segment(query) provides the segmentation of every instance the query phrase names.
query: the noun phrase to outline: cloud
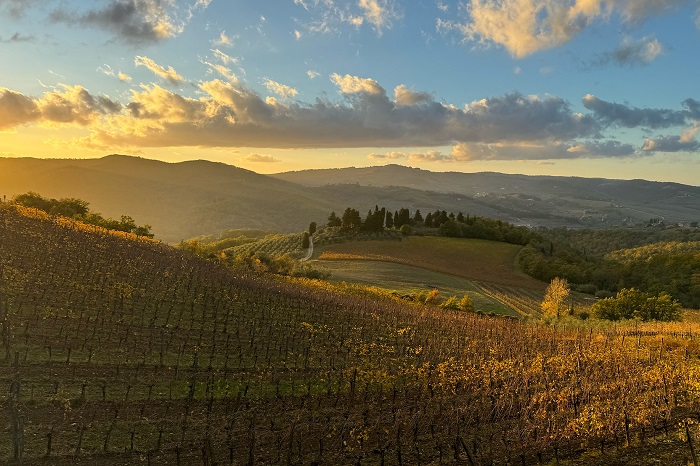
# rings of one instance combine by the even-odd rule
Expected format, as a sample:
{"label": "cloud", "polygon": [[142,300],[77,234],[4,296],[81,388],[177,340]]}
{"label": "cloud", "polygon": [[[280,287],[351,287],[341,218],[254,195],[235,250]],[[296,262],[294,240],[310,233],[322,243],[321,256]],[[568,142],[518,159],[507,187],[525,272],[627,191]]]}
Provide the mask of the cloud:
{"label": "cloud", "polygon": [[38,3],[38,0],[0,0],[0,11],[4,11],[10,16],[14,18],[18,18],[24,15],[25,11],[30,8],[33,4]]}
{"label": "cloud", "polygon": [[636,151],[632,145],[611,140],[603,142],[588,142],[575,144],[559,142],[527,143],[495,143],[491,144],[475,143],[460,143],[454,146],[450,155],[452,160],[462,162],[492,160],[545,160],[613,157],[626,157],[634,155]]}
{"label": "cloud", "polygon": [[108,76],[115,77],[123,82],[131,82],[132,78],[128,75],[120,71],[115,73],[111,66],[105,64],[98,67],[96,71],[97,71]]}
{"label": "cloud", "polygon": [[24,35],[18,32],[14,33],[9,39],[2,39],[0,36],[0,43],[19,43],[34,42],[36,39],[36,37],[32,35]]}
{"label": "cloud", "polygon": [[439,151],[417,152],[390,152],[381,154],[371,153],[367,157],[374,160],[393,160],[406,159],[410,162],[458,162],[508,160],[545,160],[591,158],[623,157],[634,156],[637,152],[634,146],[630,144],[624,144],[614,140],[605,141],[591,141],[576,143],[550,142],[532,143],[492,143],[488,144],[460,142],[454,146],[450,154],[445,154]]}
{"label": "cloud", "polygon": [[210,67],[210,69],[218,73],[229,81],[233,82],[237,82],[238,78],[232,70],[222,65],[218,64],[211,63],[206,61],[202,61],[202,63]]}
{"label": "cloud", "polygon": [[623,15],[628,21],[639,22],[649,17],[659,15],[673,10],[685,4],[692,3],[693,0],[618,0],[613,3],[621,10]]}
{"label": "cloud", "polygon": [[259,163],[276,163],[280,162],[280,160],[270,155],[262,154],[252,153],[242,159],[248,162]]}
{"label": "cloud", "polygon": [[390,152],[382,154],[372,153],[368,154],[368,158],[375,160],[394,160],[405,159],[411,162],[421,163],[422,162],[445,162],[453,160],[451,156],[447,154],[444,154],[438,151],[430,151],[426,152]]}
{"label": "cloud", "polygon": [[[155,84],[140,85],[123,104],[104,96],[95,96],[79,86],[66,86],[35,99],[5,88],[0,95],[0,128],[4,130],[25,124],[71,124],[87,126],[90,134],[80,142],[88,147],[167,147],[188,146],[211,147],[310,148],[454,147],[450,154],[427,150],[383,153],[377,150],[368,157],[379,160],[405,159],[418,162],[488,160],[552,160],[569,158],[628,157],[669,148],[673,140],[668,137],[655,137],[653,130],[675,127],[688,128],[674,141],[686,150],[693,150],[700,112],[700,101],[686,99],[679,110],[638,108],[607,102],[590,95],[584,98],[587,114],[576,113],[565,99],[549,95],[540,96],[512,93],[475,101],[461,107],[436,101],[431,94],[397,86],[392,96],[375,80],[356,76],[333,74],[330,79],[339,88],[339,96],[332,100],[321,96],[308,103],[294,99],[293,88],[268,80],[265,85],[284,98],[264,97],[248,87],[221,65],[206,64],[223,68],[228,78],[198,82],[196,97],[188,97]],[[649,132],[645,149],[615,140],[611,135],[618,127],[640,127]]]}
{"label": "cloud", "polygon": [[[687,110],[680,110],[640,108],[630,107],[626,105],[604,101],[590,94],[586,94],[583,99],[583,103],[584,107],[594,112],[597,118],[607,125],[614,125],[632,128],[637,127],[642,127],[654,129],[665,128],[684,125],[689,117],[692,117],[692,113]],[[684,103],[685,106],[692,105],[698,102],[688,98]]]}
{"label": "cloud", "polygon": [[232,46],[233,44],[233,38],[229,36],[224,32],[226,31],[222,31],[217,39],[216,39],[211,42],[215,45],[220,46]]}
{"label": "cloud", "polygon": [[541,97],[512,94],[478,101],[461,108],[432,101],[410,106],[399,105],[388,98],[384,89],[373,79],[335,75],[333,79],[341,90],[342,102],[334,102],[320,98],[311,103],[293,101],[281,102],[274,99],[264,99],[238,81],[225,82],[217,79],[200,83],[199,88],[205,94],[193,99],[184,97],[155,85],[141,87],[140,91],[132,91],[131,102],[126,105],[127,111],[94,128],[90,141],[107,146],[178,146],[298,148],[361,147],[433,147],[451,145],[458,141],[490,143],[565,140],[595,136],[600,130],[593,118],[573,113],[568,103],[562,99],[550,96]]}
{"label": "cloud", "polygon": [[16,126],[34,121],[40,118],[40,112],[35,102],[22,94],[5,88],[0,88],[0,130],[10,129]]}
{"label": "cloud", "polygon": [[385,95],[386,93],[384,89],[375,80],[368,78],[361,78],[347,74],[344,76],[340,76],[339,74],[333,73],[330,78],[333,83],[338,87],[341,93],[346,94],[357,94],[361,93],[373,95]]}
{"label": "cloud", "polygon": [[119,113],[122,108],[121,104],[105,96],[94,96],[81,86],[73,86],[61,85],[62,91],[58,91],[47,93],[37,102],[43,120],[58,123],[76,123],[80,125],[87,125],[93,122],[97,116]]}
{"label": "cloud", "polygon": [[[108,30],[115,34],[117,40],[136,45],[157,42],[177,36],[184,30],[187,21],[191,18],[193,9],[189,9],[184,15],[184,19],[179,18],[181,15],[176,4],[169,0],[110,0],[103,8],[91,10],[85,13],[80,14],[63,9],[54,10],[50,16],[51,21],[69,24],[79,24],[83,26]],[[198,1],[195,5],[204,5],[204,3]]]}
{"label": "cloud", "polygon": [[[329,0],[294,0],[295,4],[303,8],[312,16],[311,20],[300,25],[309,34],[320,34],[338,33],[342,26],[349,25],[357,29],[365,25],[370,25],[380,37],[385,30],[389,29],[403,16],[396,0],[355,0],[351,1]],[[294,35],[300,36],[303,31],[297,30]]]}
{"label": "cloud", "polygon": [[94,96],[81,86],[74,86],[60,85],[61,90],[45,93],[40,99],[33,99],[20,93],[4,88],[0,88],[0,130],[9,129],[16,126],[37,122],[48,125],[59,124],[76,124],[86,126],[102,116],[117,114],[122,110],[122,105],[106,96]]}
{"label": "cloud", "polygon": [[104,64],[100,66],[95,70],[97,71],[108,76],[115,76],[115,74],[111,67],[112,66],[106,65],[108,64]]}
{"label": "cloud", "polygon": [[690,118],[694,120],[700,120],[700,101],[690,98],[686,99],[682,103],[685,108]]}
{"label": "cloud", "polygon": [[239,64],[239,59],[230,56],[223,52],[218,49],[213,49],[211,50],[215,57],[225,65],[235,64]]}
{"label": "cloud", "polygon": [[281,84],[275,81],[269,79],[265,79],[264,83],[268,90],[275,93],[283,98],[292,98],[299,94],[297,90],[287,85]]}
{"label": "cloud", "polygon": [[647,139],[644,144],[641,150],[647,152],[694,152],[700,149],[700,144],[697,140],[686,141],[682,141],[679,136],[663,136],[656,139]]}
{"label": "cloud", "polygon": [[438,151],[431,151],[423,153],[408,153],[408,162],[436,162],[451,161],[452,159],[451,155],[443,154]]}
{"label": "cloud", "polygon": [[376,31],[381,34],[383,29],[391,27],[393,21],[400,17],[395,4],[390,0],[359,0],[358,5],[362,12],[362,16],[364,20],[373,25]]}
{"label": "cloud", "polygon": [[371,153],[367,155],[367,158],[374,160],[393,160],[408,159],[408,154],[404,152],[391,151],[393,152],[381,153]]}
{"label": "cloud", "polygon": [[166,68],[156,63],[150,58],[143,56],[136,56],[133,63],[137,66],[144,66],[154,73],[162,78],[172,85],[176,86],[180,84],[184,81],[184,78],[176,72],[172,66]]}
{"label": "cloud", "polygon": [[310,80],[311,78],[312,80],[321,75],[316,71],[312,70],[308,70],[306,73]]}
{"label": "cloud", "polygon": [[696,125],[683,131],[680,136],[667,135],[654,139],[647,138],[641,150],[647,152],[694,152],[700,150],[700,143],[695,138],[700,128],[700,126]]}
{"label": "cloud", "polygon": [[433,97],[431,94],[424,92],[415,92],[403,84],[398,86],[394,90],[394,97],[397,104],[409,106],[433,101]]}
{"label": "cloud", "polygon": [[631,144],[620,143],[619,141],[613,140],[608,140],[606,141],[591,141],[572,145],[566,150],[570,154],[577,154],[583,157],[625,157],[634,155],[636,151],[635,147]]}
{"label": "cloud", "polygon": [[655,38],[647,36],[637,41],[627,38],[613,51],[602,56],[598,63],[602,65],[612,62],[622,66],[626,66],[630,67],[637,66],[648,65],[664,52],[662,44]]}
{"label": "cloud", "polygon": [[648,17],[662,14],[681,5],[690,3],[690,0],[503,0],[471,0],[467,7],[468,21],[464,23],[439,19],[437,28],[445,31],[454,30],[462,34],[465,39],[485,45],[498,45],[504,47],[512,56],[519,58],[566,43],[597,20],[605,20],[615,13],[627,23],[638,23]]}

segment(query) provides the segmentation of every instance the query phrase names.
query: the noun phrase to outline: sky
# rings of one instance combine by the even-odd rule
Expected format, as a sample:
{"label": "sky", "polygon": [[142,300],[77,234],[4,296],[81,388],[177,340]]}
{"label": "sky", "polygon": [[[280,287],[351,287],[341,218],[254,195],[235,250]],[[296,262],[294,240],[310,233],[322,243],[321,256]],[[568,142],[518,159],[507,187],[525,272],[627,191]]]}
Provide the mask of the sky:
{"label": "sky", "polygon": [[700,185],[700,5],[698,0],[179,0],[0,0],[0,157],[94,158],[118,152],[171,162],[200,159],[222,162],[264,173],[315,168],[400,164],[436,171],[495,172],[657,180]]}

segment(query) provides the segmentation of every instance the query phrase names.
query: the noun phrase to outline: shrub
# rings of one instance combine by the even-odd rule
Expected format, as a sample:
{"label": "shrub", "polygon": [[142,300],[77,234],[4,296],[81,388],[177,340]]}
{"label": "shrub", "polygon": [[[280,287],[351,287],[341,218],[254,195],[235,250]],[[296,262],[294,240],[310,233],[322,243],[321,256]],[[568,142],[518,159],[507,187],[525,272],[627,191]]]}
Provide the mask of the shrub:
{"label": "shrub", "polygon": [[455,296],[450,296],[449,298],[444,301],[440,304],[440,307],[444,309],[455,310],[459,310],[459,302]]}
{"label": "shrub", "polygon": [[464,295],[460,301],[459,300],[458,306],[459,310],[466,312],[475,312],[475,308],[474,304],[472,300],[468,295]]}
{"label": "shrub", "polygon": [[631,319],[636,318],[646,321],[654,320],[665,321],[677,320],[680,316],[681,308],[680,303],[672,298],[668,293],[663,292],[658,295],[654,295],[631,288],[620,290],[615,297],[606,298],[599,301],[594,304],[591,309],[594,316],[601,319],[617,321],[623,319]]}

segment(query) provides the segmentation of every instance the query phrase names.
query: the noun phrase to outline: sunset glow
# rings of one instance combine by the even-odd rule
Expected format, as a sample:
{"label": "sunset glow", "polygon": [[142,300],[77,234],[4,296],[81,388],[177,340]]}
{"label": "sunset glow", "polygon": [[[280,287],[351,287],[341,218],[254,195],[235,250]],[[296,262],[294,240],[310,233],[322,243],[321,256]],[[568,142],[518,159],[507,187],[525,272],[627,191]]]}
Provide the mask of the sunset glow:
{"label": "sunset glow", "polygon": [[698,1],[564,0],[490,0],[409,2],[400,0],[233,2],[217,0],[102,0],[97,2],[0,0],[0,157],[93,158],[117,152],[168,161],[209,159],[268,173],[290,170],[397,163],[438,171],[479,171],[651,179],[698,185],[700,109],[698,47],[700,36]]}

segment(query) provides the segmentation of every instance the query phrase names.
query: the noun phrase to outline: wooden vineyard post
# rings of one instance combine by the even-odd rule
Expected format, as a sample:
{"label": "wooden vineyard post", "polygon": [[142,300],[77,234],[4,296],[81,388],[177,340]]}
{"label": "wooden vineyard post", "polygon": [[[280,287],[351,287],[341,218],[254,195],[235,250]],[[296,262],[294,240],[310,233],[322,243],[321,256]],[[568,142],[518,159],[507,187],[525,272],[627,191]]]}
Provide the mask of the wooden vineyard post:
{"label": "wooden vineyard post", "polygon": [[0,328],[3,346],[5,354],[4,357],[4,362],[9,363],[11,358],[10,337],[10,328],[8,318],[7,297],[5,292],[4,268],[0,263]]}
{"label": "wooden vineyard post", "polygon": [[694,447],[687,419],[684,422],[685,426],[686,436],[688,444],[688,446],[690,450],[694,466],[698,466],[698,461],[697,454]]}
{"label": "wooden vineyard post", "polygon": [[20,390],[19,363],[19,351],[15,355],[15,360],[14,364],[15,370],[15,374],[10,386],[10,391],[7,402],[7,408],[10,419],[10,426],[13,448],[13,453],[12,457],[15,462],[20,462],[23,454],[24,432],[24,420],[21,414],[21,407],[19,401]]}

